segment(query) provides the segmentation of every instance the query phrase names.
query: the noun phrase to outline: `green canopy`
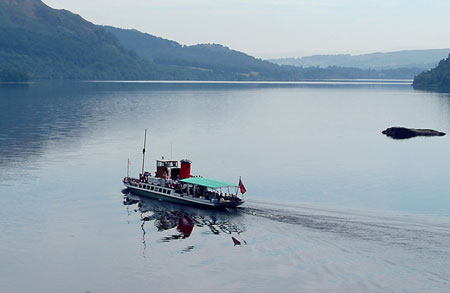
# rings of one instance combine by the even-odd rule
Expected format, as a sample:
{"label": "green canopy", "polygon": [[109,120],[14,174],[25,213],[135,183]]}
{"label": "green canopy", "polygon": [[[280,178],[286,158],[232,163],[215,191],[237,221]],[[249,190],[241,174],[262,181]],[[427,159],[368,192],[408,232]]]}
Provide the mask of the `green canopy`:
{"label": "green canopy", "polygon": [[188,178],[180,180],[181,182],[186,183],[203,186],[211,188],[212,188],[229,187],[227,186],[234,187],[239,187],[235,184],[229,183],[227,182],[219,181],[211,179],[199,177],[190,177],[192,178]]}

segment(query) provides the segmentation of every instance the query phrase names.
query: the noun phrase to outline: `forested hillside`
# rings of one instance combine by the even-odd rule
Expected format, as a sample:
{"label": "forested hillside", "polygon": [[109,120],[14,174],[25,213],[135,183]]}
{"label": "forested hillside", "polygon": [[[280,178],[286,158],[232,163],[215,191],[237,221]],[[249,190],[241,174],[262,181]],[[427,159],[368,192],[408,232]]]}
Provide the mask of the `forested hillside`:
{"label": "forested hillside", "polygon": [[275,78],[284,71],[278,65],[258,59],[241,52],[229,49],[230,48],[217,44],[202,44],[190,46],[184,46],[174,41],[164,39],[134,30],[128,30],[105,26],[105,29],[115,35],[120,41],[124,47],[134,51],[142,57],[158,64],[171,65],[190,67],[220,71],[226,73],[238,73],[245,77],[270,77]]}
{"label": "forested hillside", "polygon": [[417,68],[405,68],[379,70],[332,66],[326,68],[314,67],[300,67],[285,65],[279,65],[253,57],[218,44],[202,44],[190,46],[184,46],[174,41],[168,40],[135,30],[123,29],[105,26],[106,30],[116,36],[124,47],[134,51],[141,57],[159,64],[199,68],[220,74],[224,77],[231,80],[277,80],[292,81],[305,79],[350,78],[412,78],[423,70]]}
{"label": "forested hillside", "polygon": [[423,72],[414,78],[413,87],[416,89],[430,90],[444,92],[450,92],[450,55],[445,59],[440,61],[438,65],[434,68],[428,71]]}
{"label": "forested hillside", "polygon": [[39,0],[0,0],[0,81],[19,81],[49,79],[100,80],[241,80],[292,81],[308,79],[347,78],[410,78],[421,72],[401,69],[378,70],[338,67],[300,67],[274,64],[218,44],[203,44],[187,46],[134,30],[128,30],[99,26],[86,21],[80,16],[65,10],[52,9]]}
{"label": "forested hillside", "polygon": [[95,25],[68,11],[52,9],[38,0],[0,0],[0,67],[5,72],[19,72],[33,79],[141,79],[174,78],[185,72],[166,67],[156,65],[141,58],[133,52],[124,48],[116,38],[105,31],[102,27]]}

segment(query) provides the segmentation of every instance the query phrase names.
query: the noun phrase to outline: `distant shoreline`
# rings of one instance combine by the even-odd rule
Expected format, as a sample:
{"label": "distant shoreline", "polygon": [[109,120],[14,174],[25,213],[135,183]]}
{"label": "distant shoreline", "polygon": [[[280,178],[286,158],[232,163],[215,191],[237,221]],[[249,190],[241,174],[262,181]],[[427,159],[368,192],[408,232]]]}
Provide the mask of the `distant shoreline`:
{"label": "distant shoreline", "polygon": [[376,85],[380,84],[397,85],[411,85],[413,81],[412,79],[318,79],[316,80],[288,81],[219,81],[197,80],[92,80],[80,81],[78,82],[95,83],[142,83],[181,84],[288,84],[300,84],[298,85],[305,84],[354,84],[369,85],[373,84]]}

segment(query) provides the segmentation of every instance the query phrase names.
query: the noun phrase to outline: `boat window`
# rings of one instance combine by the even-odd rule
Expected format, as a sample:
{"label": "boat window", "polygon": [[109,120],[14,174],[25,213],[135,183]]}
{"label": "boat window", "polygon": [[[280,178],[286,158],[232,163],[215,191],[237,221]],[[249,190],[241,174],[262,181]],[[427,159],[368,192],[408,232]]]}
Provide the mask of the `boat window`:
{"label": "boat window", "polygon": [[161,192],[162,192],[162,188],[159,188],[158,191]]}
{"label": "boat window", "polygon": [[142,184],[139,184],[139,188],[142,188]]}
{"label": "boat window", "polygon": [[150,188],[150,186],[148,184],[147,187],[148,191]]}
{"label": "boat window", "polygon": [[151,186],[151,190],[154,190],[154,186]]}

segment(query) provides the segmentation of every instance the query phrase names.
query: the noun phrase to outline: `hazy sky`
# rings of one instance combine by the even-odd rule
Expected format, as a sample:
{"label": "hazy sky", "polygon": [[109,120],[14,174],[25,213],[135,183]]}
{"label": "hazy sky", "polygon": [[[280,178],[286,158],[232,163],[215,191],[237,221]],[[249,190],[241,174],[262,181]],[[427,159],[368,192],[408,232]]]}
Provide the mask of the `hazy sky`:
{"label": "hazy sky", "polygon": [[354,54],[381,51],[389,51],[409,49],[450,48],[450,0],[444,0],[276,0],[189,0],[60,0],[43,0],[46,4],[54,8],[69,10],[96,24],[102,24],[125,28],[133,28],[187,45],[201,43],[219,43],[261,58],[295,56],[329,53],[349,53]]}

